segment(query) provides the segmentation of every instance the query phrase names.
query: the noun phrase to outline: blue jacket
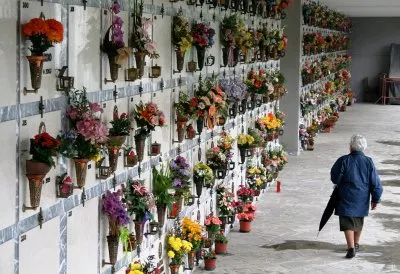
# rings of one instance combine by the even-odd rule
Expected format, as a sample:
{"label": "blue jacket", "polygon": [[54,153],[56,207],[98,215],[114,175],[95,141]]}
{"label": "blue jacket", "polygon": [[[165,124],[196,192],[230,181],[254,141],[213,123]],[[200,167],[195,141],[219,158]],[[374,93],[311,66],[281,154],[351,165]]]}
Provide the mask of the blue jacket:
{"label": "blue jacket", "polygon": [[370,205],[370,195],[372,199],[371,201],[375,203],[379,203],[383,190],[381,183],[373,162],[371,158],[364,155],[364,153],[356,151],[341,157],[336,161],[331,170],[331,181],[338,186],[339,194],[339,198],[335,210],[335,215],[354,217],[361,217],[368,216]]}

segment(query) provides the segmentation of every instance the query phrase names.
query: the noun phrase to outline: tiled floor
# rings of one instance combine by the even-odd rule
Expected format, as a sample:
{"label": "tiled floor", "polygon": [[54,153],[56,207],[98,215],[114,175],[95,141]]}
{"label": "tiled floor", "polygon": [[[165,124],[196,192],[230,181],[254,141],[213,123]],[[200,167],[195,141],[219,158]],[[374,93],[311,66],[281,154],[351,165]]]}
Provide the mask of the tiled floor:
{"label": "tiled floor", "polygon": [[[347,112],[342,113],[339,121],[332,133],[322,133],[316,138],[316,150],[302,152],[300,156],[289,158],[289,163],[280,176],[282,187],[281,193],[276,193],[274,188],[269,189],[257,204],[258,209],[251,233],[239,233],[236,226],[229,235],[229,255],[218,257],[216,270],[208,273],[250,274],[269,273],[400,273],[400,175],[400,107],[363,104],[358,104],[348,108]],[[346,246],[344,236],[339,230],[338,217],[334,215],[317,238],[317,233],[320,218],[332,190],[332,185],[329,179],[329,172],[332,165],[339,156],[348,153],[348,143],[353,133],[361,133],[367,138],[368,146],[366,153],[372,157],[381,175],[384,191],[382,202],[366,219],[363,234],[360,242],[361,250],[353,260],[344,259]],[[206,273],[201,267],[195,273]]]}

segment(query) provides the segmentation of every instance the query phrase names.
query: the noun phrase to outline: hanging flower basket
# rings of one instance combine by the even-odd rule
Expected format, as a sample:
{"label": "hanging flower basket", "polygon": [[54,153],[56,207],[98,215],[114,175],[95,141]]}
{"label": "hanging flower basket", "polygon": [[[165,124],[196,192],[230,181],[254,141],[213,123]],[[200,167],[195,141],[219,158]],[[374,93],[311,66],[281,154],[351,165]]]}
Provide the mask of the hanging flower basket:
{"label": "hanging flower basket", "polygon": [[74,158],[73,160],[75,165],[76,178],[77,184],[80,189],[84,187],[85,186],[86,178],[87,166],[89,159],[78,159]]}
{"label": "hanging flower basket", "polygon": [[118,253],[119,241],[119,237],[117,236],[107,236],[108,247],[110,264],[115,265],[116,261],[117,261]]}
{"label": "hanging flower basket", "polygon": [[160,228],[163,228],[165,221],[166,207],[168,206],[164,205],[157,205],[157,210],[158,222],[160,226]]}
{"label": "hanging flower basket", "polygon": [[26,57],[28,60],[29,64],[31,81],[31,85],[34,90],[36,90],[40,89],[41,85],[43,66],[43,65],[45,58],[44,56],[28,56]]}
{"label": "hanging flower basket", "polygon": [[35,209],[40,206],[41,193],[42,185],[42,181],[51,168],[52,167],[44,163],[38,162],[31,160],[27,160],[26,163],[26,175],[29,181],[30,199],[31,207]]}
{"label": "hanging flower basket", "polygon": [[110,70],[110,77],[111,81],[115,83],[118,78],[118,76],[120,65],[116,63],[115,58],[117,56],[109,54],[108,55],[109,64]]}
{"label": "hanging flower basket", "polygon": [[114,173],[116,171],[119,155],[119,151],[122,145],[125,141],[126,140],[126,136],[111,136],[107,137],[109,138],[107,146],[108,151],[109,161],[110,174]]}

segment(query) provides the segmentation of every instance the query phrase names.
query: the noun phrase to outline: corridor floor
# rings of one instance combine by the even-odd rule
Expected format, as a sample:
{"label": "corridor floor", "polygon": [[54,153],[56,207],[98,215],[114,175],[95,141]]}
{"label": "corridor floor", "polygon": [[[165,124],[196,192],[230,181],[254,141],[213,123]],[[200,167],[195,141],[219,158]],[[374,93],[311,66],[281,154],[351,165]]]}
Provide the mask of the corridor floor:
{"label": "corridor floor", "polygon": [[[281,193],[275,193],[275,185],[266,192],[257,204],[256,220],[250,233],[239,233],[237,225],[229,235],[228,255],[218,257],[216,270],[210,272],[199,269],[196,273],[243,274],[276,273],[400,273],[400,136],[399,107],[364,104],[356,104],[341,115],[337,125],[332,133],[322,133],[317,136],[315,151],[304,151],[298,156],[289,156],[289,163],[285,168],[279,178],[282,183]],[[352,261],[344,258],[346,246],[344,236],[339,230],[338,217],[333,216],[317,238],[317,233],[320,218],[332,190],[329,174],[331,166],[338,157],[348,153],[348,142],[353,133],[361,133],[367,138],[368,144],[366,154],[372,157],[379,171],[384,189],[382,201],[375,212],[370,212],[370,216],[365,219],[364,229],[360,243],[360,251]]]}

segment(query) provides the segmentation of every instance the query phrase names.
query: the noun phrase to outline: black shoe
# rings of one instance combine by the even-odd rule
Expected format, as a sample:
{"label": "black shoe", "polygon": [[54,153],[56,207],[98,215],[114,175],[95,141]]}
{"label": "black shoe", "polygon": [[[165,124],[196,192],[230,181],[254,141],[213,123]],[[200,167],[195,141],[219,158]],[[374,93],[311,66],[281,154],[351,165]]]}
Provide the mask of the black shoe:
{"label": "black shoe", "polygon": [[360,247],[358,243],[355,243],[355,249],[356,253],[360,251],[359,250]]}
{"label": "black shoe", "polygon": [[354,256],[355,258],[356,253],[355,248],[350,248],[350,250],[349,248],[345,257],[349,259],[353,258]]}

